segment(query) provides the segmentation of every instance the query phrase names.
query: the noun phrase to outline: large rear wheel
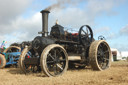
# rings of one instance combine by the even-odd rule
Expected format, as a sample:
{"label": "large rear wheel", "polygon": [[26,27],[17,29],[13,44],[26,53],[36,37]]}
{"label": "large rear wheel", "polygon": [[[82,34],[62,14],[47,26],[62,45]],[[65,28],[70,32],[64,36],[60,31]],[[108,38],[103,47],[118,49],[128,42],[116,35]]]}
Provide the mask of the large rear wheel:
{"label": "large rear wheel", "polygon": [[57,44],[51,44],[53,45],[48,45],[43,51],[41,55],[40,63],[41,67],[41,68],[45,74],[49,77],[54,76],[54,77],[57,76],[61,75],[67,70],[68,66],[68,57],[67,53],[63,47]]}
{"label": "large rear wheel", "polygon": [[89,52],[90,63],[93,70],[100,70],[101,71],[106,69],[110,67],[111,61],[111,53],[110,48],[106,41],[104,40],[100,40],[96,41],[92,42],[92,43],[90,47]]}

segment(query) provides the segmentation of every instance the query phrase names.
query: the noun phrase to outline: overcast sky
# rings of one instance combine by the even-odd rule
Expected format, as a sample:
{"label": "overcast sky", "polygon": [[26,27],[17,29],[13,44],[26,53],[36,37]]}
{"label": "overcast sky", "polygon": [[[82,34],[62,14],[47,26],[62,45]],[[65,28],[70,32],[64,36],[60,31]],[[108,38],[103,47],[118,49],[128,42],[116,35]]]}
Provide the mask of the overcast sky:
{"label": "overcast sky", "polygon": [[0,42],[1,44],[3,40],[7,41],[6,46],[6,47],[15,42],[30,41],[34,39],[34,37],[39,36],[38,32],[41,31],[42,23],[40,11],[50,6],[55,4],[60,3],[60,5],[56,6],[52,9],[51,10],[49,16],[49,32],[51,28],[54,25],[56,20],[58,19],[59,23],[60,24],[65,27],[73,28],[78,31],[81,26],[86,24],[91,26],[92,29],[94,34],[94,37],[97,41],[98,37],[98,36],[102,35],[107,38],[106,39],[110,46],[110,47],[119,49],[121,51],[128,51],[128,10],[128,0],[0,0]]}

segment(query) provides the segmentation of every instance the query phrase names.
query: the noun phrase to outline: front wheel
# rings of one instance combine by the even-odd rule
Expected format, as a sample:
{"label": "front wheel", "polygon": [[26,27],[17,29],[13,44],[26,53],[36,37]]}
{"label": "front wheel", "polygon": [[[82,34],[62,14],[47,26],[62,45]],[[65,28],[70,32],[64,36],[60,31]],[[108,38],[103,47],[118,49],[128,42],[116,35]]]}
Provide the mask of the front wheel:
{"label": "front wheel", "polygon": [[63,47],[57,44],[51,44],[53,45],[48,45],[43,51],[41,55],[40,63],[41,67],[41,68],[45,74],[49,77],[62,75],[67,69],[68,67],[68,57],[67,53]]}
{"label": "front wheel", "polygon": [[22,71],[26,74],[28,73],[37,72],[37,69],[38,71],[36,64],[35,66],[27,64],[25,64],[25,60],[28,59],[32,58],[34,55],[32,55],[32,49],[30,47],[26,47],[26,49],[25,47],[21,54],[19,60],[19,66]]}
{"label": "front wheel", "polygon": [[89,53],[90,63],[93,70],[97,70],[101,71],[106,69],[110,67],[111,61],[111,51],[109,46],[105,40],[100,40],[96,41],[92,42],[92,43],[89,49]]}

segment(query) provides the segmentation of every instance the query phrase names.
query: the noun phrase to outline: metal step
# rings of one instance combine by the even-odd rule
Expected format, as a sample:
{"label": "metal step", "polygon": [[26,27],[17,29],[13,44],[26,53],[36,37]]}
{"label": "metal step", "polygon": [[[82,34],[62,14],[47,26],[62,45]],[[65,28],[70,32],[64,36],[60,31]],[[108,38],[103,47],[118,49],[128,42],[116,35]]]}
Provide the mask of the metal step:
{"label": "metal step", "polygon": [[68,56],[68,60],[71,61],[80,61],[81,60],[81,56]]}

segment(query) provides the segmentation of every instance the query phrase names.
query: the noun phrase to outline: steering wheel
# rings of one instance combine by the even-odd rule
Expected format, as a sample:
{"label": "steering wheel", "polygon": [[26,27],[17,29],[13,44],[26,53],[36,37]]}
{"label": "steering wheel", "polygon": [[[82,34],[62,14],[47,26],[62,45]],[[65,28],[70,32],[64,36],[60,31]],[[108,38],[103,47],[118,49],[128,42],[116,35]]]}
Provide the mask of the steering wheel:
{"label": "steering wheel", "polygon": [[93,33],[91,27],[87,25],[85,25],[81,26],[81,28],[79,30],[79,38],[80,44],[84,45],[89,44],[93,41]]}
{"label": "steering wheel", "polygon": [[101,34],[98,38],[98,40],[105,40],[107,39],[103,36]]}

